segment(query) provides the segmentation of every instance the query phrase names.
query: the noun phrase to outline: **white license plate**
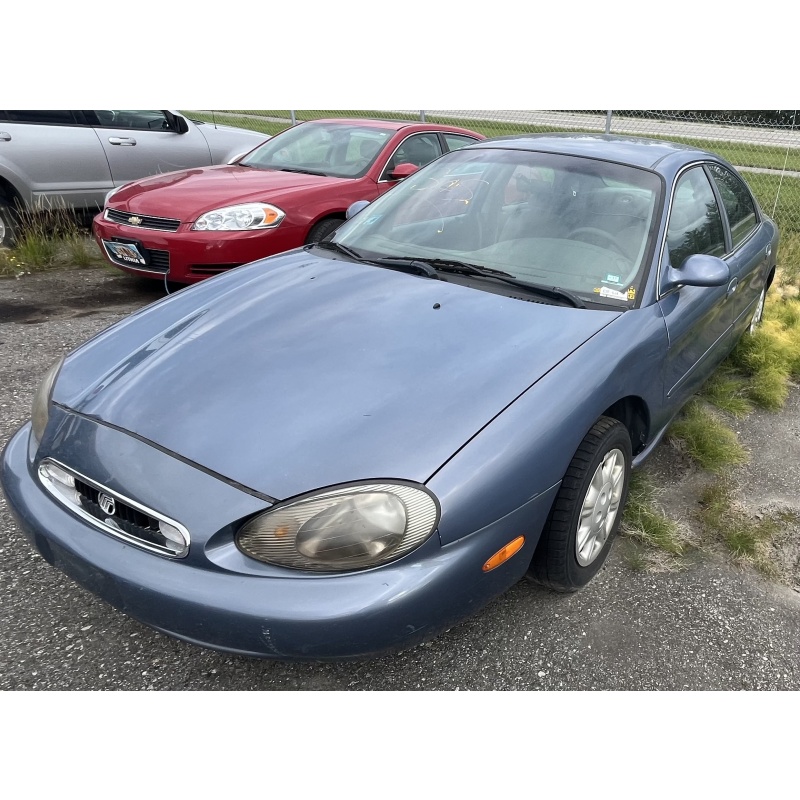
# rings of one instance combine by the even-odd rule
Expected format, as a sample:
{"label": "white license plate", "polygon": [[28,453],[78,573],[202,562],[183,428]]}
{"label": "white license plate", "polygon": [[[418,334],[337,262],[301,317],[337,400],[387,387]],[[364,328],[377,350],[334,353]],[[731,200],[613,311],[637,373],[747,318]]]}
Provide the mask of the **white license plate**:
{"label": "white license plate", "polygon": [[103,244],[110,256],[118,260],[134,264],[146,265],[146,261],[136,245],[132,243],[115,242],[103,240]]}

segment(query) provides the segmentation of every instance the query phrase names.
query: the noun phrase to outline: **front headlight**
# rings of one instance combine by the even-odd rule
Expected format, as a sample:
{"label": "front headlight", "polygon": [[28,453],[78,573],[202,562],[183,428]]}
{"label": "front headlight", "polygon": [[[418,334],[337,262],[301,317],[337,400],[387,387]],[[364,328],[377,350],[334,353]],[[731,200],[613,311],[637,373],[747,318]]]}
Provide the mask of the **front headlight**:
{"label": "front headlight", "polygon": [[261,561],[291,568],[319,571],[341,571],[373,567],[399,558],[422,544],[434,532],[438,519],[438,506],[434,498],[421,488],[400,484],[375,483],[355,486],[319,493],[266,512],[251,520],[242,527],[236,537],[237,545],[246,555]]}
{"label": "front headlight", "polygon": [[41,382],[33,398],[31,419],[33,436],[37,444],[40,442],[49,418],[49,413],[52,390],[64,359],[63,356],[49,368]]}
{"label": "front headlight", "polygon": [[264,229],[277,227],[285,217],[285,212],[278,208],[268,204],[250,203],[221,208],[206,213],[199,217],[192,226],[192,230],[205,231],[223,231]]}

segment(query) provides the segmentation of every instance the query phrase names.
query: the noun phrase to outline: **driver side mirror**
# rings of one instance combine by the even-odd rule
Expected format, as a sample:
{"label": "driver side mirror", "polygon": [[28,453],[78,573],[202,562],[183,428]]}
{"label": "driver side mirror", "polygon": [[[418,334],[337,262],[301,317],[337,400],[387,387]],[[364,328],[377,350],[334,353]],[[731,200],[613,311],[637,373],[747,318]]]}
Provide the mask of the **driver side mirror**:
{"label": "driver side mirror", "polygon": [[390,174],[390,179],[395,180],[403,180],[416,172],[420,169],[417,165],[409,163],[403,163],[396,166]]}
{"label": "driver side mirror", "polygon": [[188,132],[189,128],[188,123],[186,119],[169,111],[164,111],[164,113],[171,130],[179,134],[184,134]]}
{"label": "driver side mirror", "polygon": [[707,254],[694,254],[687,257],[678,269],[668,265],[662,276],[661,289],[662,294],[682,285],[688,286],[709,287],[722,286],[730,281],[730,271],[727,264],[721,259]]}

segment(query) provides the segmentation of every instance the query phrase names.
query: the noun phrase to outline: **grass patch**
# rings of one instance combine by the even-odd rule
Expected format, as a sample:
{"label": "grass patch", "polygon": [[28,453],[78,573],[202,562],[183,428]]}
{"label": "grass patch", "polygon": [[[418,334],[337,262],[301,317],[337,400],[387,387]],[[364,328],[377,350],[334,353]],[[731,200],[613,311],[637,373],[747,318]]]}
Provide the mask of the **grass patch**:
{"label": "grass patch", "polygon": [[747,453],[739,441],[736,433],[719,420],[701,400],[691,400],[669,430],[669,437],[680,442],[682,449],[704,469],[715,474],[719,474],[729,467],[747,462]]}
{"label": "grass patch", "polygon": [[[242,117],[242,112],[238,114],[234,113],[218,112],[212,114],[195,111],[181,112],[194,121],[210,124],[216,123],[258,131],[270,136],[277,134],[291,126],[291,120],[288,112],[262,112],[265,116],[258,118]],[[265,115],[274,113],[286,115],[283,120],[279,117],[273,118]]]}
{"label": "grass patch", "polygon": [[77,218],[70,210],[59,208],[48,210],[23,213],[21,219],[22,232],[14,249],[0,249],[0,277],[18,277],[24,274],[60,267],[84,267],[105,262],[94,242],[85,230],[80,226]]}
{"label": "grass patch", "polygon": [[701,496],[699,518],[706,532],[723,542],[737,561],[753,564],[766,577],[776,579],[780,577],[780,572],[774,562],[770,557],[773,541],[796,516],[793,512],[783,512],[756,520],[735,505],[731,488],[725,480],[720,480],[708,486]]}
{"label": "grass patch", "polygon": [[27,271],[24,262],[22,262],[16,251],[4,248],[0,248],[0,277],[5,278],[16,278],[23,274]]}
{"label": "grass patch", "polygon": [[63,247],[65,251],[65,256],[72,265],[79,267],[84,267],[89,266],[98,261],[99,256],[95,242],[89,237],[80,233],[79,231],[74,231],[63,238]]}
{"label": "grass patch", "polygon": [[703,400],[736,418],[742,418],[748,415],[754,408],[754,403],[749,396],[750,384],[746,378],[729,367],[723,367],[718,370],[706,384],[700,394]]}
{"label": "grass patch", "polygon": [[780,280],[776,280],[776,286],[768,295],[763,322],[753,335],[744,335],[727,361],[726,366],[735,370],[747,381],[746,395],[755,405],[773,411],[782,408],[788,396],[791,380],[800,378],[800,300],[794,298],[796,287],[787,282],[781,287]]}
{"label": "grass patch", "polygon": [[[624,512],[621,530],[624,535],[648,546],[675,556],[681,556],[686,548],[686,543],[677,524],[658,510],[656,503],[657,490],[648,476],[640,471],[636,471],[631,474],[629,493]],[[636,551],[631,552],[631,567],[642,568],[636,566],[637,556]],[[645,557],[641,563],[647,565],[649,560]]]}

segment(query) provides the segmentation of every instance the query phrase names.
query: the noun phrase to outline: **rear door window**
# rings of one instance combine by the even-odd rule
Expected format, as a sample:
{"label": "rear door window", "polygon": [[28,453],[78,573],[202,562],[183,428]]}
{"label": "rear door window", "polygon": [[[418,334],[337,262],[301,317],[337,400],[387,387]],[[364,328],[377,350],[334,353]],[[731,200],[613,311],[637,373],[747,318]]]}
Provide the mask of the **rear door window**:
{"label": "rear door window", "polygon": [[82,123],[76,117],[76,113],[68,110],[8,110],[0,113],[5,121],[35,124],[58,125],[73,125]]}
{"label": "rear door window", "polygon": [[731,231],[733,250],[746,239],[758,225],[758,218],[755,203],[749,190],[735,175],[720,165],[710,164],[709,170],[720,194],[728,219]]}

